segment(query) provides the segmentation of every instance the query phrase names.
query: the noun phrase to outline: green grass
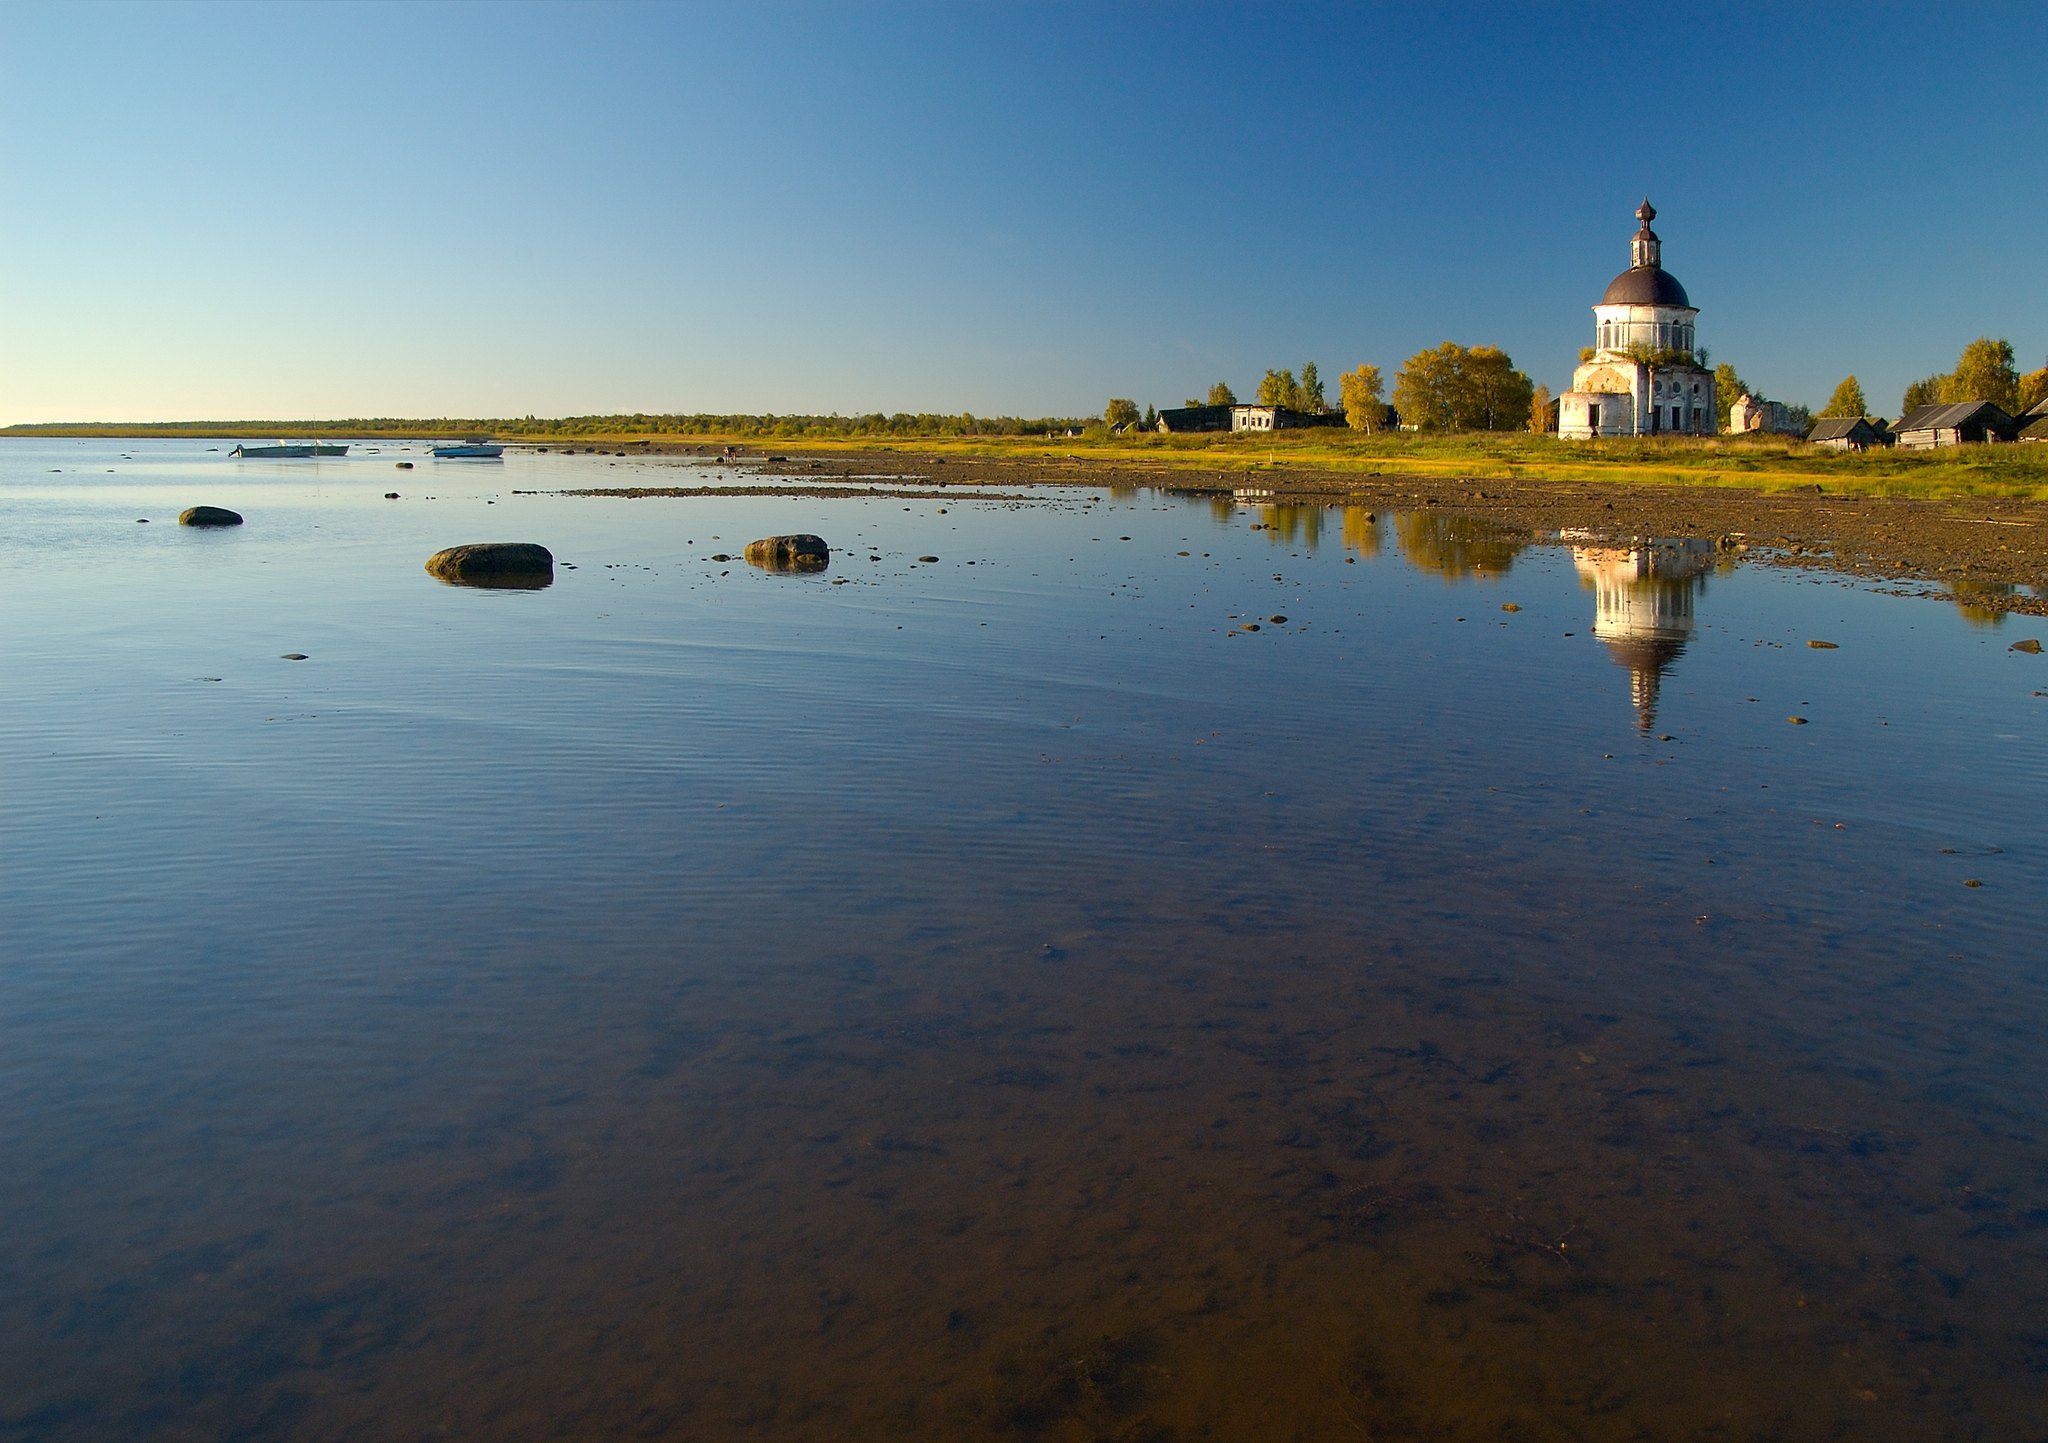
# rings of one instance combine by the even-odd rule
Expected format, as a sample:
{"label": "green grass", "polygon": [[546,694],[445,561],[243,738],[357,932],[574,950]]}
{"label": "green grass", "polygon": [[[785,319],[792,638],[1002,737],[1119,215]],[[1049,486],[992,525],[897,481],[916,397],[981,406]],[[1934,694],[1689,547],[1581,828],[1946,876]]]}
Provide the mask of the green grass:
{"label": "green grass", "polygon": [[419,438],[486,433],[531,443],[624,444],[647,440],[707,447],[738,441],[756,453],[787,448],[812,453],[885,450],[1006,458],[1081,458],[1227,476],[1277,467],[1366,475],[1731,487],[1773,490],[1819,485],[1824,492],[1936,499],[1973,496],[2048,501],[2048,446],[2000,444],[1911,453],[1888,448],[1854,455],[1777,437],[1641,438],[1572,443],[1524,432],[1429,435],[1396,432],[1370,436],[1335,428],[1276,434],[1112,435],[1098,426],[1077,436],[902,434],[783,435],[740,427],[725,433],[588,429],[592,417],[569,422],[408,421],[240,422],[19,426],[0,429],[0,436],[277,438],[294,436]]}

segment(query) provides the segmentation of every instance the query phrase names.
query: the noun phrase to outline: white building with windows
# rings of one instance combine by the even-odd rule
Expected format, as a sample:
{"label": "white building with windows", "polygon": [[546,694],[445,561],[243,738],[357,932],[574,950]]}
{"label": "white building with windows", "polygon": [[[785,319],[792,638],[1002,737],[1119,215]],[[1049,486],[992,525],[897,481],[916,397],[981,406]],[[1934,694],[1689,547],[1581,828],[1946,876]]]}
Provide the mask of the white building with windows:
{"label": "white building with windows", "polygon": [[1695,325],[1697,314],[1680,282],[1661,267],[1661,242],[1649,225],[1657,214],[1646,198],[1636,213],[1642,225],[1631,243],[1631,267],[1615,278],[1596,307],[1596,344],[1591,358],[1575,370],[1572,389],[1560,398],[1559,436],[1564,439],[1665,434],[1706,435],[1717,431],[1717,410],[1713,375],[1698,362]]}

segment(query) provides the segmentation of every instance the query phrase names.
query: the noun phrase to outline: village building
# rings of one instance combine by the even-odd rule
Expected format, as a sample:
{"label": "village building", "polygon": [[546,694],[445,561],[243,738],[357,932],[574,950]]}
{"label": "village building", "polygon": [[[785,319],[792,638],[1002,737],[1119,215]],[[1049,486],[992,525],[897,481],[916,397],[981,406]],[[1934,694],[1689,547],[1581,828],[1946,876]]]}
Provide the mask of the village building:
{"label": "village building", "polygon": [[1828,417],[1817,420],[1807,438],[1810,443],[1831,449],[1847,451],[1860,451],[1886,444],[1885,434],[1874,427],[1863,417]]}
{"label": "village building", "polygon": [[1304,412],[1277,406],[1243,404],[1232,407],[1231,426],[1232,431],[1270,431],[1346,424],[1342,412]]}
{"label": "village building", "polygon": [[1161,434],[1226,431],[1233,429],[1232,423],[1234,407],[1230,405],[1197,405],[1185,407],[1161,409],[1157,415],[1156,428]]}
{"label": "village building", "polygon": [[2017,440],[2035,443],[2048,442],[2048,397],[2044,397],[2015,421],[2018,427]]}
{"label": "village building", "polygon": [[1965,444],[2015,440],[2018,428],[2013,418],[1989,401],[1970,400],[1953,403],[1937,403],[1918,407],[1899,420],[1894,428],[1898,446],[1903,449],[1928,449]]}
{"label": "village building", "polygon": [[1696,314],[1681,283],[1661,266],[1661,241],[1649,226],[1657,213],[1646,199],[1636,213],[1641,225],[1631,244],[1631,266],[1612,281],[1595,307],[1596,343],[1591,358],[1575,370],[1571,389],[1560,398],[1558,435],[1564,439],[1665,434],[1708,435],[1718,430],[1714,376],[1697,362]]}
{"label": "village building", "polygon": [[1805,425],[1784,403],[1751,396],[1745,392],[1732,404],[1727,429],[1730,433],[1765,432],[1794,436],[1805,435]]}

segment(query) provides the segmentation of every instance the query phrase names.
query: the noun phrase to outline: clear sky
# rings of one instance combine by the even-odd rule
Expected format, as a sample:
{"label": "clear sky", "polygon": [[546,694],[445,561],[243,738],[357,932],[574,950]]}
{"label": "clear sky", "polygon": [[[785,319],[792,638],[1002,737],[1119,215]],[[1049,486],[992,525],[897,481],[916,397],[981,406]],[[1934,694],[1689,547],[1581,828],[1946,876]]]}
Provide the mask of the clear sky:
{"label": "clear sky", "polygon": [[2048,360],[2048,6],[1412,6],[871,5],[0,5],[0,421],[689,411],[1085,414],[1115,395],[1171,406],[1224,378],[1244,394],[1268,367],[1385,368],[1445,339],[1502,345],[1534,379],[1562,391],[1648,192],[1671,269],[1700,308],[1700,342],[1770,397],[1820,406],[1851,371],[1886,415],[1909,380],[1946,368],[1974,336],[2010,337],[2025,371]]}

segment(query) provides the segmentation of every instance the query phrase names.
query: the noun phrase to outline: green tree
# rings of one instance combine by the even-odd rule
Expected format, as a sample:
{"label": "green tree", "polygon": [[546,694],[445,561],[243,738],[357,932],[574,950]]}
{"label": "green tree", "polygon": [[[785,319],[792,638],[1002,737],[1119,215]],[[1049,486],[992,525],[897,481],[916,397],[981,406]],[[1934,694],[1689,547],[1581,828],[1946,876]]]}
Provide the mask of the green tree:
{"label": "green tree", "polygon": [[1852,374],[1843,380],[1835,390],[1828,404],[1819,414],[1825,418],[1860,418],[1867,414],[1866,400],[1857,377]]}
{"label": "green tree", "polygon": [[1157,412],[1152,404],[1148,402],[1141,425],[1143,430],[1150,431],[1155,430],[1157,423]]}
{"label": "green tree", "polygon": [[1348,426],[1352,429],[1370,433],[1383,429],[1385,424],[1385,405],[1381,372],[1377,366],[1362,364],[1354,371],[1340,374],[1340,394]]}
{"label": "green tree", "polygon": [[1464,349],[1448,341],[1433,350],[1425,350],[1411,357],[1396,376],[1393,403],[1404,425],[1424,430],[1447,430],[1453,427],[1457,409],[1458,372]]}
{"label": "green tree", "polygon": [[1237,405],[1237,399],[1227,383],[1220,381],[1210,387],[1206,404],[1213,406],[1218,405]]}
{"label": "green tree", "polygon": [[1262,380],[1258,392],[1258,405],[1282,407],[1300,410],[1300,389],[1291,369],[1282,371],[1276,371],[1269,369]]}
{"label": "green tree", "polygon": [[1993,341],[1987,337],[1980,337],[1965,347],[1954,370],[1941,385],[1940,399],[1944,402],[1989,401],[2010,413],[2017,409],[2019,382],[2011,343],[2004,339]]}
{"label": "green tree", "polygon": [[1943,387],[1951,378],[1945,374],[1938,374],[1907,385],[1901,404],[1901,417],[1923,406],[1940,402]]}
{"label": "green tree", "polygon": [[1395,405],[1404,423],[1428,430],[1511,430],[1527,425],[1535,389],[1526,375],[1514,369],[1508,354],[1491,345],[1467,349],[1447,341],[1437,348],[1414,355],[1396,377]]}
{"label": "green tree", "polygon": [[1456,424],[1460,430],[1502,431],[1517,429],[1527,424],[1535,389],[1527,376],[1514,368],[1510,357],[1496,346],[1478,346],[1466,351],[1461,361]]}
{"label": "green tree", "polygon": [[1140,413],[1136,404],[1133,400],[1121,398],[1112,398],[1107,405],[1103,418],[1106,425],[1113,429],[1120,426],[1136,425],[1140,419]]}
{"label": "green tree", "polygon": [[1739,376],[1731,364],[1724,362],[1715,367],[1716,401],[1720,428],[1724,430],[1728,427],[1732,406],[1744,394],[1755,396],[1755,392]]}
{"label": "green tree", "polygon": [[1329,409],[1324,388],[1315,361],[1304,362],[1298,392],[1299,409],[1305,412],[1322,413]]}
{"label": "green tree", "polygon": [[1553,399],[1546,385],[1538,385],[1533,393],[1528,416],[1528,430],[1538,435],[1554,432],[1557,427],[1557,404]]}

